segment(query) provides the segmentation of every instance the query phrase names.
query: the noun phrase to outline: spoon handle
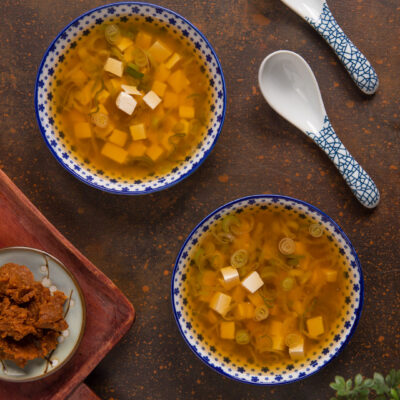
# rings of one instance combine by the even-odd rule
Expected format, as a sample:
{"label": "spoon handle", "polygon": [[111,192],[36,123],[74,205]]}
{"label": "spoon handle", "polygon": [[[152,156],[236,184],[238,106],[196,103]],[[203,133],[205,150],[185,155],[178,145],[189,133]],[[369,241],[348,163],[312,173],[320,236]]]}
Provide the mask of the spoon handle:
{"label": "spoon handle", "polygon": [[353,80],[362,92],[371,95],[378,89],[379,83],[378,77],[373,67],[367,59],[345,34],[333,16],[326,2],[323,4],[323,10],[318,19],[306,17],[307,22],[322,36],[333,49]]}
{"label": "spoon handle", "polygon": [[378,205],[380,198],[379,192],[375,184],[371,178],[356,160],[352,156],[340,140],[334,131],[327,115],[325,117],[323,128],[317,134],[310,132],[306,132],[309,137],[314,140],[317,144],[328,156],[335,165],[358,200],[367,208],[373,208]]}

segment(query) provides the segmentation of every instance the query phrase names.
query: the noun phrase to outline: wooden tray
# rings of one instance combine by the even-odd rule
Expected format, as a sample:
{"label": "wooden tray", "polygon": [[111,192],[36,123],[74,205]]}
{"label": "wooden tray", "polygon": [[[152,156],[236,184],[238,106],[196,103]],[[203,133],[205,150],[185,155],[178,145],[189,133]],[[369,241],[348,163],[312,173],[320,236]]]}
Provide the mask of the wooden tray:
{"label": "wooden tray", "polygon": [[0,248],[12,246],[26,246],[43,250],[53,255],[66,265],[78,281],[82,289],[86,301],[87,315],[85,334],[77,351],[71,360],[63,368],[46,378],[38,381],[26,383],[16,383],[0,382],[0,399],[15,400],[61,400],[66,398],[71,394],[70,400],[93,399],[98,398],[84,385],[78,387],[81,383],[103,358],[116,344],[130,328],[135,318],[134,308],[116,286],[69,242],[33,205],[0,169]]}

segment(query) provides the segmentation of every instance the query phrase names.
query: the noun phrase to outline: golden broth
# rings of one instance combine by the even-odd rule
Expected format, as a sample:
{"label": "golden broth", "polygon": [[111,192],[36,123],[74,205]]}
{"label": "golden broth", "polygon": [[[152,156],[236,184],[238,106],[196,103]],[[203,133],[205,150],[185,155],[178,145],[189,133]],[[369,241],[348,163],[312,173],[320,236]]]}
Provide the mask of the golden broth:
{"label": "golden broth", "polygon": [[[188,295],[188,307],[196,328],[217,351],[242,365],[250,364],[260,367],[278,367],[302,360],[315,354],[333,340],[333,336],[340,327],[340,321],[347,309],[344,299],[349,289],[346,285],[347,261],[340,253],[337,244],[322,226],[285,209],[265,210],[246,211],[226,217],[212,228],[200,241],[193,251],[185,285]],[[256,272],[260,281],[248,282],[247,277]],[[245,288],[243,284],[247,285],[254,293]]]}
{"label": "golden broth", "polygon": [[[199,62],[189,44],[173,37],[164,26],[155,27],[143,21],[113,24],[104,24],[78,40],[76,48],[70,50],[57,74],[57,85],[54,96],[57,113],[57,124],[71,150],[84,162],[110,175],[127,179],[138,179],[171,171],[177,164],[192,154],[204,133],[209,117],[210,104],[208,91],[209,86],[204,66]],[[130,116],[131,107],[136,101],[134,110]]]}

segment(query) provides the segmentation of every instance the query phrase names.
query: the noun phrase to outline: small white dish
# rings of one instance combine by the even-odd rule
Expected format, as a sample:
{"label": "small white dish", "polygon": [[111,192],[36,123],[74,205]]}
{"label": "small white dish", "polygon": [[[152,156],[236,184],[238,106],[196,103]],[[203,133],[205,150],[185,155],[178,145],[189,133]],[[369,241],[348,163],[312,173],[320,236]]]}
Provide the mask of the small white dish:
{"label": "small white dish", "polygon": [[23,247],[11,247],[0,249],[0,267],[7,263],[14,263],[28,267],[33,274],[36,281],[40,281],[43,285],[48,287],[52,290],[58,290],[64,293],[68,298],[64,306],[65,319],[68,324],[68,328],[59,338],[59,344],[55,350],[49,354],[48,360],[42,359],[36,359],[29,361],[24,368],[18,367],[14,362],[5,360],[0,360],[0,380],[15,382],[28,382],[44,378],[53,373],[61,368],[70,360],[77,349],[83,336],[86,318],[86,309],[83,294],[77,281],[64,265],[58,260],[49,254],[43,251],[31,248]]}

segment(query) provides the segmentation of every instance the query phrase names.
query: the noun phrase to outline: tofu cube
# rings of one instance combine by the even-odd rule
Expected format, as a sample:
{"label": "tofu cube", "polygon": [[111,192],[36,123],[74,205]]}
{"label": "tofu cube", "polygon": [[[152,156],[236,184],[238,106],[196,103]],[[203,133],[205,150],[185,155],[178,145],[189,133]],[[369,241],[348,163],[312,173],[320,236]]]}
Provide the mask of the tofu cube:
{"label": "tofu cube", "polygon": [[78,47],[78,48],[77,52],[79,57],[81,60],[85,60],[88,56],[89,55],[88,52],[87,48],[83,47]]}
{"label": "tofu cube", "polygon": [[122,77],[124,69],[123,64],[122,62],[118,60],[111,57],[109,57],[106,62],[104,68],[104,70],[113,74],[119,77]]}
{"label": "tofu cube", "polygon": [[160,146],[156,144],[152,144],[151,146],[147,148],[146,153],[146,155],[152,159],[155,163],[163,154],[164,152],[164,149]]}
{"label": "tofu cube", "polygon": [[325,276],[327,282],[332,283],[332,282],[336,282],[337,278],[337,274],[338,274],[337,270],[329,269],[323,269],[323,272]]}
{"label": "tofu cube", "polygon": [[237,269],[230,266],[228,267],[222,268],[220,271],[222,275],[222,278],[221,282],[225,289],[228,290],[232,289],[235,286],[240,283],[239,273],[238,273]]}
{"label": "tofu cube", "polygon": [[121,84],[121,89],[125,92],[131,95],[142,95],[142,93],[138,90],[136,86],[133,86]]}
{"label": "tofu cube", "polygon": [[216,282],[217,273],[213,271],[207,270],[205,270],[203,274],[202,279],[201,281],[203,285],[208,286],[215,286]]}
{"label": "tofu cube", "polygon": [[241,283],[243,287],[249,291],[250,293],[254,293],[264,285],[264,283],[261,278],[258,272],[254,271],[248,275]]}
{"label": "tofu cube", "polygon": [[188,82],[182,70],[178,70],[171,74],[167,80],[168,83],[172,88],[178,94],[187,86]]}
{"label": "tofu cube", "polygon": [[67,111],[68,118],[70,122],[71,121],[74,124],[78,122],[86,122],[86,117],[80,112],[75,109],[71,109],[68,113]]}
{"label": "tofu cube", "polygon": [[165,93],[167,86],[165,83],[156,80],[153,84],[152,91],[154,91],[158,96],[163,97]]}
{"label": "tofu cube", "polygon": [[232,294],[232,299],[237,303],[243,302],[245,300],[246,296],[246,290],[240,285],[238,285],[233,289]]}
{"label": "tofu cube", "polygon": [[75,124],[74,125],[74,133],[76,138],[81,139],[87,139],[91,137],[92,135],[91,130],[91,126],[89,123],[85,122],[79,122]]}
{"label": "tofu cube", "polygon": [[75,94],[75,98],[81,105],[86,106],[88,105],[92,98],[92,92],[91,92],[93,84],[93,81],[91,80],[80,90]]}
{"label": "tofu cube", "polygon": [[104,104],[108,98],[109,98],[110,94],[107,90],[104,89],[98,94],[97,99],[99,103]]}
{"label": "tofu cube", "polygon": [[280,321],[272,320],[270,324],[269,330],[271,335],[275,335],[279,336],[279,335],[283,336],[283,323]]}
{"label": "tofu cube", "polygon": [[145,50],[147,50],[150,46],[152,42],[152,36],[142,31],[141,31],[137,34],[136,39],[136,45],[142,49]]}
{"label": "tofu cube", "polygon": [[220,337],[223,339],[235,339],[235,322],[231,321],[225,321],[220,323]]}
{"label": "tofu cube", "polygon": [[272,338],[272,349],[276,351],[284,351],[286,347],[284,340],[284,337],[281,335],[273,335]]}
{"label": "tofu cube", "polygon": [[112,143],[106,142],[101,151],[101,154],[106,157],[120,164],[126,163],[125,162],[128,155],[127,151],[120,147]]}
{"label": "tofu cube", "polygon": [[289,348],[289,354],[292,360],[299,360],[303,359],[305,354],[304,351],[304,338],[302,338],[302,341],[297,346]]}
{"label": "tofu cube", "polygon": [[166,92],[163,99],[163,104],[165,108],[169,109],[173,108],[177,108],[179,103],[179,99],[177,94],[171,91],[166,91]]}
{"label": "tofu cube", "polygon": [[306,325],[307,323],[307,328],[309,335],[313,337],[317,337],[323,334],[324,332],[324,327],[323,320],[322,316],[316,316],[318,317],[311,318],[307,320]]}
{"label": "tofu cube", "polygon": [[170,140],[171,137],[175,136],[175,133],[169,133],[165,135],[164,134],[161,140],[161,143],[164,148],[167,152],[169,155],[175,148],[175,147],[171,142],[172,139]]}
{"label": "tofu cube", "polygon": [[143,123],[139,124],[130,126],[130,131],[132,138],[134,141],[146,139],[147,137],[145,127]]}
{"label": "tofu cube", "polygon": [[194,107],[188,106],[180,106],[179,109],[179,115],[181,118],[192,119],[195,117],[195,111]]}
{"label": "tofu cube", "polygon": [[266,305],[265,304],[264,301],[259,293],[255,293],[253,294],[249,293],[247,296],[247,297],[250,301],[255,307],[262,306]]}
{"label": "tofu cube", "polygon": [[238,304],[235,310],[235,315],[238,320],[250,319],[254,318],[254,307],[252,303],[248,302],[244,302]]}
{"label": "tofu cube", "polygon": [[189,122],[187,120],[181,119],[179,122],[180,129],[180,133],[183,133],[188,134],[189,130]]}
{"label": "tofu cube", "polygon": [[169,69],[167,68],[166,68],[165,64],[160,64],[156,70],[154,75],[155,79],[159,81],[164,82],[167,80],[171,73]]}
{"label": "tofu cube", "polygon": [[114,78],[109,81],[111,85],[111,89],[115,92],[120,90],[121,88],[121,79],[117,78]]}
{"label": "tofu cube", "polygon": [[214,325],[215,324],[218,322],[218,317],[214,311],[210,310],[208,310],[207,314],[207,318],[210,323]]}
{"label": "tofu cube", "polygon": [[150,108],[154,110],[160,103],[161,102],[161,98],[153,91],[149,91],[143,98],[143,100]]}
{"label": "tofu cube", "polygon": [[172,51],[164,44],[157,40],[150,48],[148,52],[152,58],[153,56],[154,60],[158,63],[161,63],[167,59],[172,53]]}
{"label": "tofu cube", "polygon": [[212,297],[209,304],[210,308],[216,312],[223,316],[228,312],[231,301],[232,298],[228,295],[225,294],[221,292],[216,292]]}
{"label": "tofu cube", "polygon": [[133,45],[133,41],[130,39],[126,37],[122,37],[122,38],[116,45],[116,46],[121,52],[125,52],[125,50],[129,48],[129,47]]}
{"label": "tofu cube", "polygon": [[111,134],[114,129],[114,126],[110,121],[106,128],[100,128],[96,126],[94,129],[95,136],[103,140],[107,140],[105,139]]}
{"label": "tofu cube", "polygon": [[297,300],[296,299],[293,303],[293,309],[298,315],[302,315],[305,311],[305,306],[301,301]]}
{"label": "tofu cube", "polygon": [[116,100],[116,106],[122,111],[131,116],[137,104],[136,100],[130,95],[124,92],[120,92]]}
{"label": "tofu cube", "polygon": [[80,69],[78,69],[70,75],[70,80],[80,87],[81,86],[86,82],[88,78],[86,74]]}
{"label": "tofu cube", "polygon": [[168,60],[165,64],[166,68],[171,69],[178,63],[181,58],[179,54],[175,53],[168,59]]}
{"label": "tofu cube", "polygon": [[117,145],[117,146],[124,147],[128,138],[128,134],[125,132],[118,129],[114,129],[111,135],[109,136],[108,141]]}
{"label": "tofu cube", "polygon": [[141,142],[135,142],[130,144],[127,150],[129,155],[132,157],[143,157],[147,149],[147,146]]}

